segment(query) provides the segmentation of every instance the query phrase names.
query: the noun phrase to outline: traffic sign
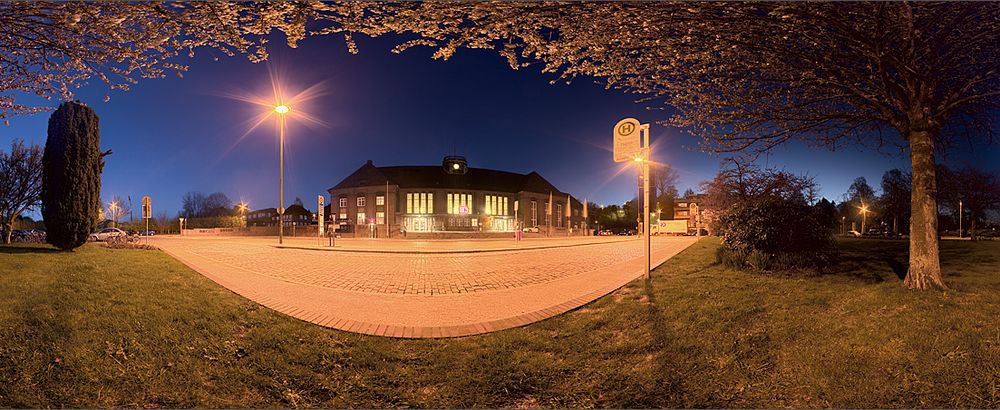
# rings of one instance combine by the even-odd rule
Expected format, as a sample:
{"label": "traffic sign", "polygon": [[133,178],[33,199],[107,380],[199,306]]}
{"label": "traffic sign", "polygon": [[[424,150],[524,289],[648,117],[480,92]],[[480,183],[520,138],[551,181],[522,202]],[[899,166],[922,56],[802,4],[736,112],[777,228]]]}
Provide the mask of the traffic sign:
{"label": "traffic sign", "polygon": [[151,196],[144,196],[142,199],[142,218],[147,219],[151,218]]}
{"label": "traffic sign", "polygon": [[614,137],[613,142],[613,157],[615,162],[622,162],[631,161],[641,153],[640,124],[638,120],[633,118],[625,118],[617,123],[614,127],[613,132]]}

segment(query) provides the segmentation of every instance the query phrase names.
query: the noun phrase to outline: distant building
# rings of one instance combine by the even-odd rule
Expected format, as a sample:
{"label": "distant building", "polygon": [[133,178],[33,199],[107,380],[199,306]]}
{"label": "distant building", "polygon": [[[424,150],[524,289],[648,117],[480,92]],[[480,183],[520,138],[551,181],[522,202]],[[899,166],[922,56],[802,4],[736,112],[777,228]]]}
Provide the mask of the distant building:
{"label": "distant building", "polygon": [[286,209],[282,217],[285,226],[309,226],[313,221],[313,214],[302,206],[301,205],[293,204]]}
{"label": "distant building", "polygon": [[[376,167],[370,160],[329,190],[330,196],[329,220],[341,225],[374,225],[384,228],[388,224],[392,233],[404,229],[409,232],[513,232],[519,223],[526,228],[537,228],[543,233],[582,228],[582,203],[556,188],[536,172],[524,174],[495,170],[468,167],[465,157],[446,156],[441,165],[427,166],[396,166]],[[552,203],[551,214],[549,210],[550,193]]]}
{"label": "distant building", "polygon": [[278,216],[276,208],[263,208],[265,209],[255,210],[246,214],[246,226],[277,226],[277,216]]}
{"label": "distant building", "polygon": [[675,200],[673,220],[688,219],[688,231],[695,231],[700,219],[701,226],[704,230],[706,227],[705,219],[706,211],[703,207],[705,196],[704,194],[689,195],[683,198],[679,198]]}
{"label": "distant building", "polygon": [[[286,209],[282,219],[284,220],[284,226],[309,226],[313,221],[313,214],[301,205],[291,205]],[[246,222],[247,226],[277,226],[278,214],[276,208],[264,208],[266,209],[255,210],[246,214]]]}

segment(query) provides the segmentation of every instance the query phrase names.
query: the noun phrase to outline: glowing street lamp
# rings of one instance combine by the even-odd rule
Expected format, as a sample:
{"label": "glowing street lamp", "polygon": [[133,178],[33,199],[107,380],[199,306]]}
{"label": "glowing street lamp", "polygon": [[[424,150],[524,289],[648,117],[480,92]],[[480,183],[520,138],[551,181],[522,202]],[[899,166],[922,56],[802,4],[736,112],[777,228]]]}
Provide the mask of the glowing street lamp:
{"label": "glowing street lamp", "polygon": [[279,244],[283,244],[283,228],[284,222],[283,215],[284,211],[283,202],[283,155],[285,128],[285,115],[290,111],[288,105],[280,104],[273,109],[278,114],[279,132],[279,206],[278,210],[279,228]]}
{"label": "glowing street lamp", "polygon": [[861,233],[865,235],[866,216],[869,211],[866,205],[862,203],[862,204],[859,208],[861,214],[862,214],[863,218],[862,225],[862,229]]}
{"label": "glowing street lamp", "polygon": [[[308,101],[327,94],[324,81],[311,85],[297,93],[286,93],[286,82],[282,80],[276,68],[268,65],[268,72],[270,76],[271,90],[273,94],[267,97],[239,92],[224,95],[231,98],[253,104],[262,109],[247,123],[250,125],[246,132],[238,139],[236,143],[246,137],[258,127],[266,122],[273,115],[277,117],[279,129],[279,205],[278,209],[279,233],[279,243],[283,243],[284,206],[283,200],[284,137],[287,120],[299,121],[309,124],[328,126],[326,122],[308,113]],[[296,106],[295,110],[291,110],[291,106]]]}
{"label": "glowing street lamp", "polygon": [[247,204],[243,201],[242,201],[238,204],[237,205],[237,209],[239,210],[242,221],[244,224],[244,228],[246,225],[246,218],[245,214],[248,209],[248,204]]}
{"label": "glowing street lamp", "polygon": [[117,203],[113,201],[109,204],[109,208],[111,211],[114,221],[115,227],[118,227],[118,211],[119,207]]}

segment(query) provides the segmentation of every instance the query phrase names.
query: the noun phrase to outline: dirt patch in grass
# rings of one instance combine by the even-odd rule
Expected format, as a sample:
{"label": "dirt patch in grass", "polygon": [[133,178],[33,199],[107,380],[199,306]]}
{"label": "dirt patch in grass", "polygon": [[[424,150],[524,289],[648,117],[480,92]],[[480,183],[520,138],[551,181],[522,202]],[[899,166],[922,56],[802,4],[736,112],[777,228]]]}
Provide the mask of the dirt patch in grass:
{"label": "dirt patch in grass", "polygon": [[708,237],[655,270],[650,280],[637,280],[614,293],[574,311],[525,327],[486,335],[444,340],[403,340],[366,336],[323,328],[284,316],[233,294],[158,251],[110,249],[90,244],[73,253],[54,252],[41,245],[0,247],[0,407],[782,407],[1000,407],[1000,242],[942,242],[942,266],[950,292],[917,292],[903,289],[893,264],[906,260],[906,242],[851,240],[839,243],[845,261],[823,276],[748,274],[725,269],[713,263],[717,241]]}

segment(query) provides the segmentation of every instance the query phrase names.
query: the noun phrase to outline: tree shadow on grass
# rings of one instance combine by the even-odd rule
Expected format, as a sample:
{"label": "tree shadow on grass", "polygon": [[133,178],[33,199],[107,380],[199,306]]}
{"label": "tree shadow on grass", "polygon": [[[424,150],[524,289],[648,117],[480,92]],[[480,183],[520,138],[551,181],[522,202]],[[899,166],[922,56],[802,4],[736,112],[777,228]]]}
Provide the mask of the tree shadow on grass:
{"label": "tree shadow on grass", "polygon": [[837,263],[826,270],[826,274],[857,279],[872,284],[876,284],[895,279],[902,280],[906,277],[908,253],[906,243],[887,241],[869,240],[869,243],[843,243],[838,247],[839,255]]}
{"label": "tree shadow on grass", "polygon": [[647,310],[648,323],[652,337],[650,351],[655,352],[656,358],[655,383],[657,387],[646,397],[641,398],[638,402],[655,407],[676,407],[682,400],[685,390],[685,386],[683,382],[682,370],[677,363],[680,354],[674,342],[670,339],[671,335],[662,309],[659,305],[657,296],[653,286],[653,275],[643,281],[645,293],[648,299]]}
{"label": "tree shadow on grass", "polygon": [[61,253],[64,251],[50,247],[44,247],[40,245],[34,246],[16,246],[0,244],[0,254],[52,254]]}

